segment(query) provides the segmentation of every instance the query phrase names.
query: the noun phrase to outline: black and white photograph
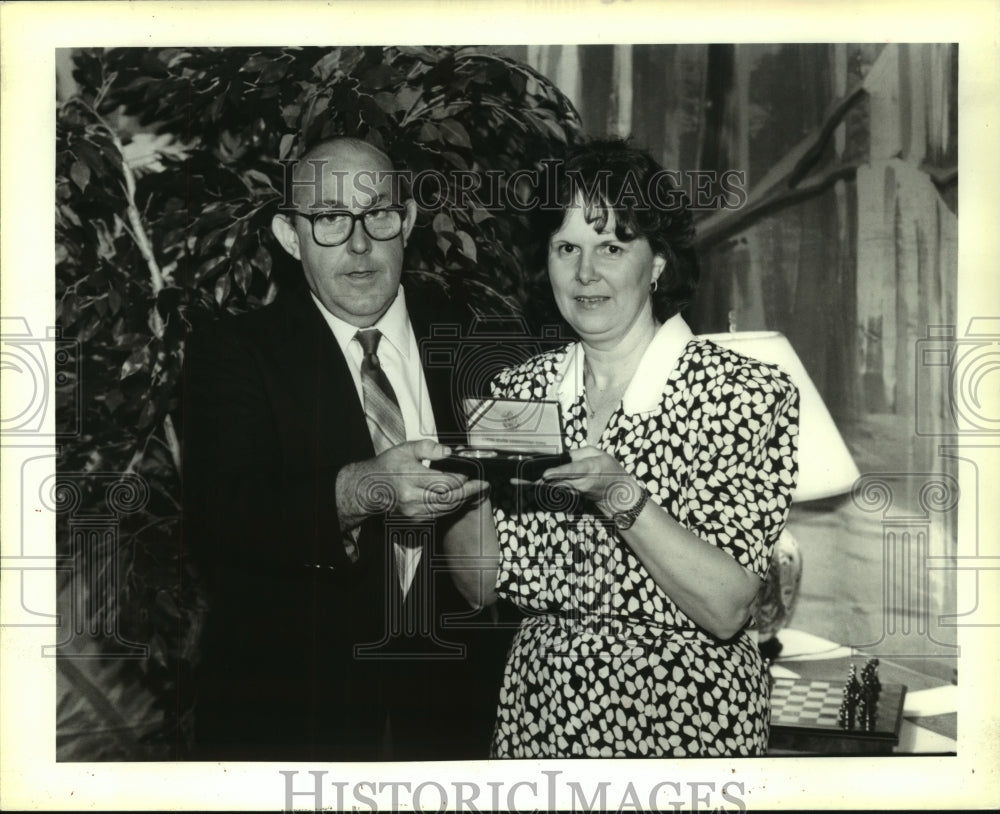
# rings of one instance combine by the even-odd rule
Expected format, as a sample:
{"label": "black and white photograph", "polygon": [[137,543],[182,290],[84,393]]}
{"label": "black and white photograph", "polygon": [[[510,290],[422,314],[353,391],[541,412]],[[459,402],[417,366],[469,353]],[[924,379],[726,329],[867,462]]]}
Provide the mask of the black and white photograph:
{"label": "black and white photograph", "polygon": [[2,236],[2,806],[16,809],[642,810],[983,807],[997,805],[998,712],[991,690],[1000,613],[993,520],[1000,431],[996,205],[999,55],[988,35],[1000,16],[989,3],[869,9],[848,2],[763,6],[621,2],[519,4],[342,3],[16,4],[0,8],[3,43]]}

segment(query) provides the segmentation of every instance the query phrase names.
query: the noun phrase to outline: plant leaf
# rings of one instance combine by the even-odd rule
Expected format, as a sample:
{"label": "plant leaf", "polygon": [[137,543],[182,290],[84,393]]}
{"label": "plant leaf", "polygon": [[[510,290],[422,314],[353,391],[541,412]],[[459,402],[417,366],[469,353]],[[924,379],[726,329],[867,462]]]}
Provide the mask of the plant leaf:
{"label": "plant leaf", "polygon": [[229,296],[231,288],[231,275],[227,272],[218,277],[214,290],[214,295],[217,306],[222,307]]}
{"label": "plant leaf", "polygon": [[472,148],[471,142],[467,131],[464,126],[454,119],[446,119],[438,123],[438,127],[442,135],[447,142],[453,145],[469,150]]}
{"label": "plant leaf", "polygon": [[[279,159],[285,159],[289,157],[292,148],[296,140],[296,135],[289,133],[282,136],[279,145]],[[298,116],[299,110],[297,106],[295,106],[294,117]]]}
{"label": "plant leaf", "polygon": [[447,232],[453,232],[455,229],[454,223],[451,217],[447,214],[443,212],[439,212],[433,219],[432,224],[434,231],[438,233]]}
{"label": "plant leaf", "polygon": [[252,268],[245,258],[240,258],[235,261],[233,276],[237,286],[243,294],[246,294],[252,279]]}
{"label": "plant leaf", "polygon": [[144,345],[135,349],[122,366],[119,379],[123,379],[137,372],[148,371],[151,359],[149,347]]}
{"label": "plant leaf", "polygon": [[477,252],[476,245],[472,237],[467,232],[459,230],[457,235],[461,242],[462,253],[472,261],[475,262],[477,258]]}
{"label": "plant leaf", "polygon": [[161,589],[156,596],[156,605],[170,617],[177,620],[181,619],[182,615],[174,599],[167,590]]}
{"label": "plant leaf", "polygon": [[91,173],[90,168],[83,161],[76,160],[71,167],[70,172],[70,176],[73,181],[81,191],[85,191],[90,179]]}
{"label": "plant leaf", "polygon": [[272,257],[270,253],[264,246],[259,246],[254,257],[254,263],[263,273],[266,277],[270,277],[273,263]]}

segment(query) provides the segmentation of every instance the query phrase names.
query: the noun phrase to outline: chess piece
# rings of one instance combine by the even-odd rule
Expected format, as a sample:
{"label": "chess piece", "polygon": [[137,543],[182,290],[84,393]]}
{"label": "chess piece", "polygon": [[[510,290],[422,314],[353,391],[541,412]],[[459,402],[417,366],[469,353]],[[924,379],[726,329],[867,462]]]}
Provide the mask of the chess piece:
{"label": "chess piece", "polygon": [[763,661],[763,669],[766,676],[767,676],[769,693],[773,692],[775,680],[771,669],[772,665],[772,660],[766,657]]}
{"label": "chess piece", "polygon": [[843,691],[842,700],[838,714],[838,725],[843,729],[851,729],[853,726],[853,710],[848,689],[845,685]]}
{"label": "chess piece", "polygon": [[862,683],[871,688],[874,693],[877,701],[881,688],[881,684],[878,675],[878,669],[879,661],[876,657],[867,661],[862,673]]}
{"label": "chess piece", "polygon": [[864,709],[862,705],[862,686],[859,681],[855,665],[851,665],[849,676],[849,691],[851,698],[851,728],[862,725]]}
{"label": "chess piece", "polygon": [[877,716],[878,701],[880,696],[881,686],[877,673],[878,667],[878,659],[869,659],[862,671],[862,696],[864,700],[864,714],[861,719],[863,728],[868,731],[874,729]]}
{"label": "chess piece", "polygon": [[870,731],[870,706],[867,693],[862,689],[859,695],[857,707],[857,720],[858,728],[864,731]]}
{"label": "chess piece", "polygon": [[850,667],[848,681],[844,688],[843,695],[844,699],[841,707],[840,724],[843,729],[854,729],[856,722],[861,723],[858,717],[860,711],[860,702],[862,694],[862,687],[858,680],[856,668],[852,663]]}

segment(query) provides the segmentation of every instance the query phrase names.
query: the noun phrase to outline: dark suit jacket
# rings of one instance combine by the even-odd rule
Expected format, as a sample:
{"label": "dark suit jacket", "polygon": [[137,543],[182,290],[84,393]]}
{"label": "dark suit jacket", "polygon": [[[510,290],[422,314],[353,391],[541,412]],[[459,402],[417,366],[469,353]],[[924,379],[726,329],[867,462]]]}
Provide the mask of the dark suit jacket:
{"label": "dark suit jacket", "polygon": [[[361,526],[358,562],[347,559],[340,535],[333,487],[342,466],[374,455],[362,407],[342,351],[304,286],[261,310],[212,324],[192,334],[187,344],[185,390],[185,545],[205,567],[211,605],[197,681],[196,732],[199,758],[268,760],[469,759],[486,757],[506,637],[442,629],[443,614],[470,612],[447,573],[433,558],[441,543],[438,523],[400,524],[379,515]],[[414,530],[426,550],[405,605],[393,572],[389,536]],[[440,437],[454,438],[459,433],[448,368],[424,367]],[[431,310],[425,298],[408,286],[407,303],[417,340],[429,335]],[[435,321],[455,322],[436,300],[433,307]],[[385,753],[387,711],[391,726],[391,752]]]}

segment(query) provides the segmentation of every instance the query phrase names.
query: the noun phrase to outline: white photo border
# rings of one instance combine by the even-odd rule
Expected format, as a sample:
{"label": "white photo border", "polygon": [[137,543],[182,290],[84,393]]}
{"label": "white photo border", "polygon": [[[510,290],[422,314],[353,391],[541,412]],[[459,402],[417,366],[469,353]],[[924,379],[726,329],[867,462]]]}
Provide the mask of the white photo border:
{"label": "white photo border", "polygon": [[[53,205],[56,49],[83,46],[358,44],[453,44],[728,42],[959,42],[960,154],[958,330],[972,318],[1000,316],[1000,230],[996,225],[1000,185],[997,144],[1000,131],[1000,6],[989,0],[930,2],[656,2],[605,0],[522,2],[335,0],[331,2],[150,2],[9,3],[0,8],[0,80],[2,84],[0,306],[4,317],[23,317],[37,331],[53,323],[54,282]],[[343,803],[371,808],[349,792],[358,790],[387,807],[392,786],[377,795],[359,782],[426,784],[425,803],[440,807],[439,783],[454,806],[456,782],[481,789],[474,806],[556,807],[570,807],[566,786],[573,780],[590,794],[606,780],[608,802],[636,809],[626,786],[631,782],[645,811],[649,789],[665,783],[678,787],[684,809],[714,788],[713,806],[740,808],[958,808],[1000,805],[1000,720],[996,701],[997,627],[964,627],[958,631],[961,648],[958,757],[877,758],[868,760],[791,758],[746,760],[526,761],[432,764],[55,763],[55,660],[40,658],[41,647],[52,644],[52,627],[1,627],[0,632],[0,808],[32,810],[132,809],[271,810],[286,807],[286,771],[294,771],[295,791],[309,791],[314,771],[324,772],[324,808],[337,806],[337,784],[349,793]],[[996,442],[979,464],[979,484],[964,484],[958,534],[980,534],[980,552],[996,558],[996,500],[987,489],[999,483]],[[4,449],[0,511],[4,557],[16,555],[22,515],[32,509],[20,501],[21,460],[53,456],[51,444],[33,447],[25,440],[18,449]],[[0,610],[5,616],[18,610],[23,572],[1,569]],[[30,583],[43,599],[32,609],[55,613],[55,572],[45,573],[45,559]],[[983,618],[1000,619],[1000,591],[981,590],[979,601]],[[314,798],[307,794],[294,797],[295,808],[314,808]],[[551,781],[559,788],[554,802],[545,796]]]}

